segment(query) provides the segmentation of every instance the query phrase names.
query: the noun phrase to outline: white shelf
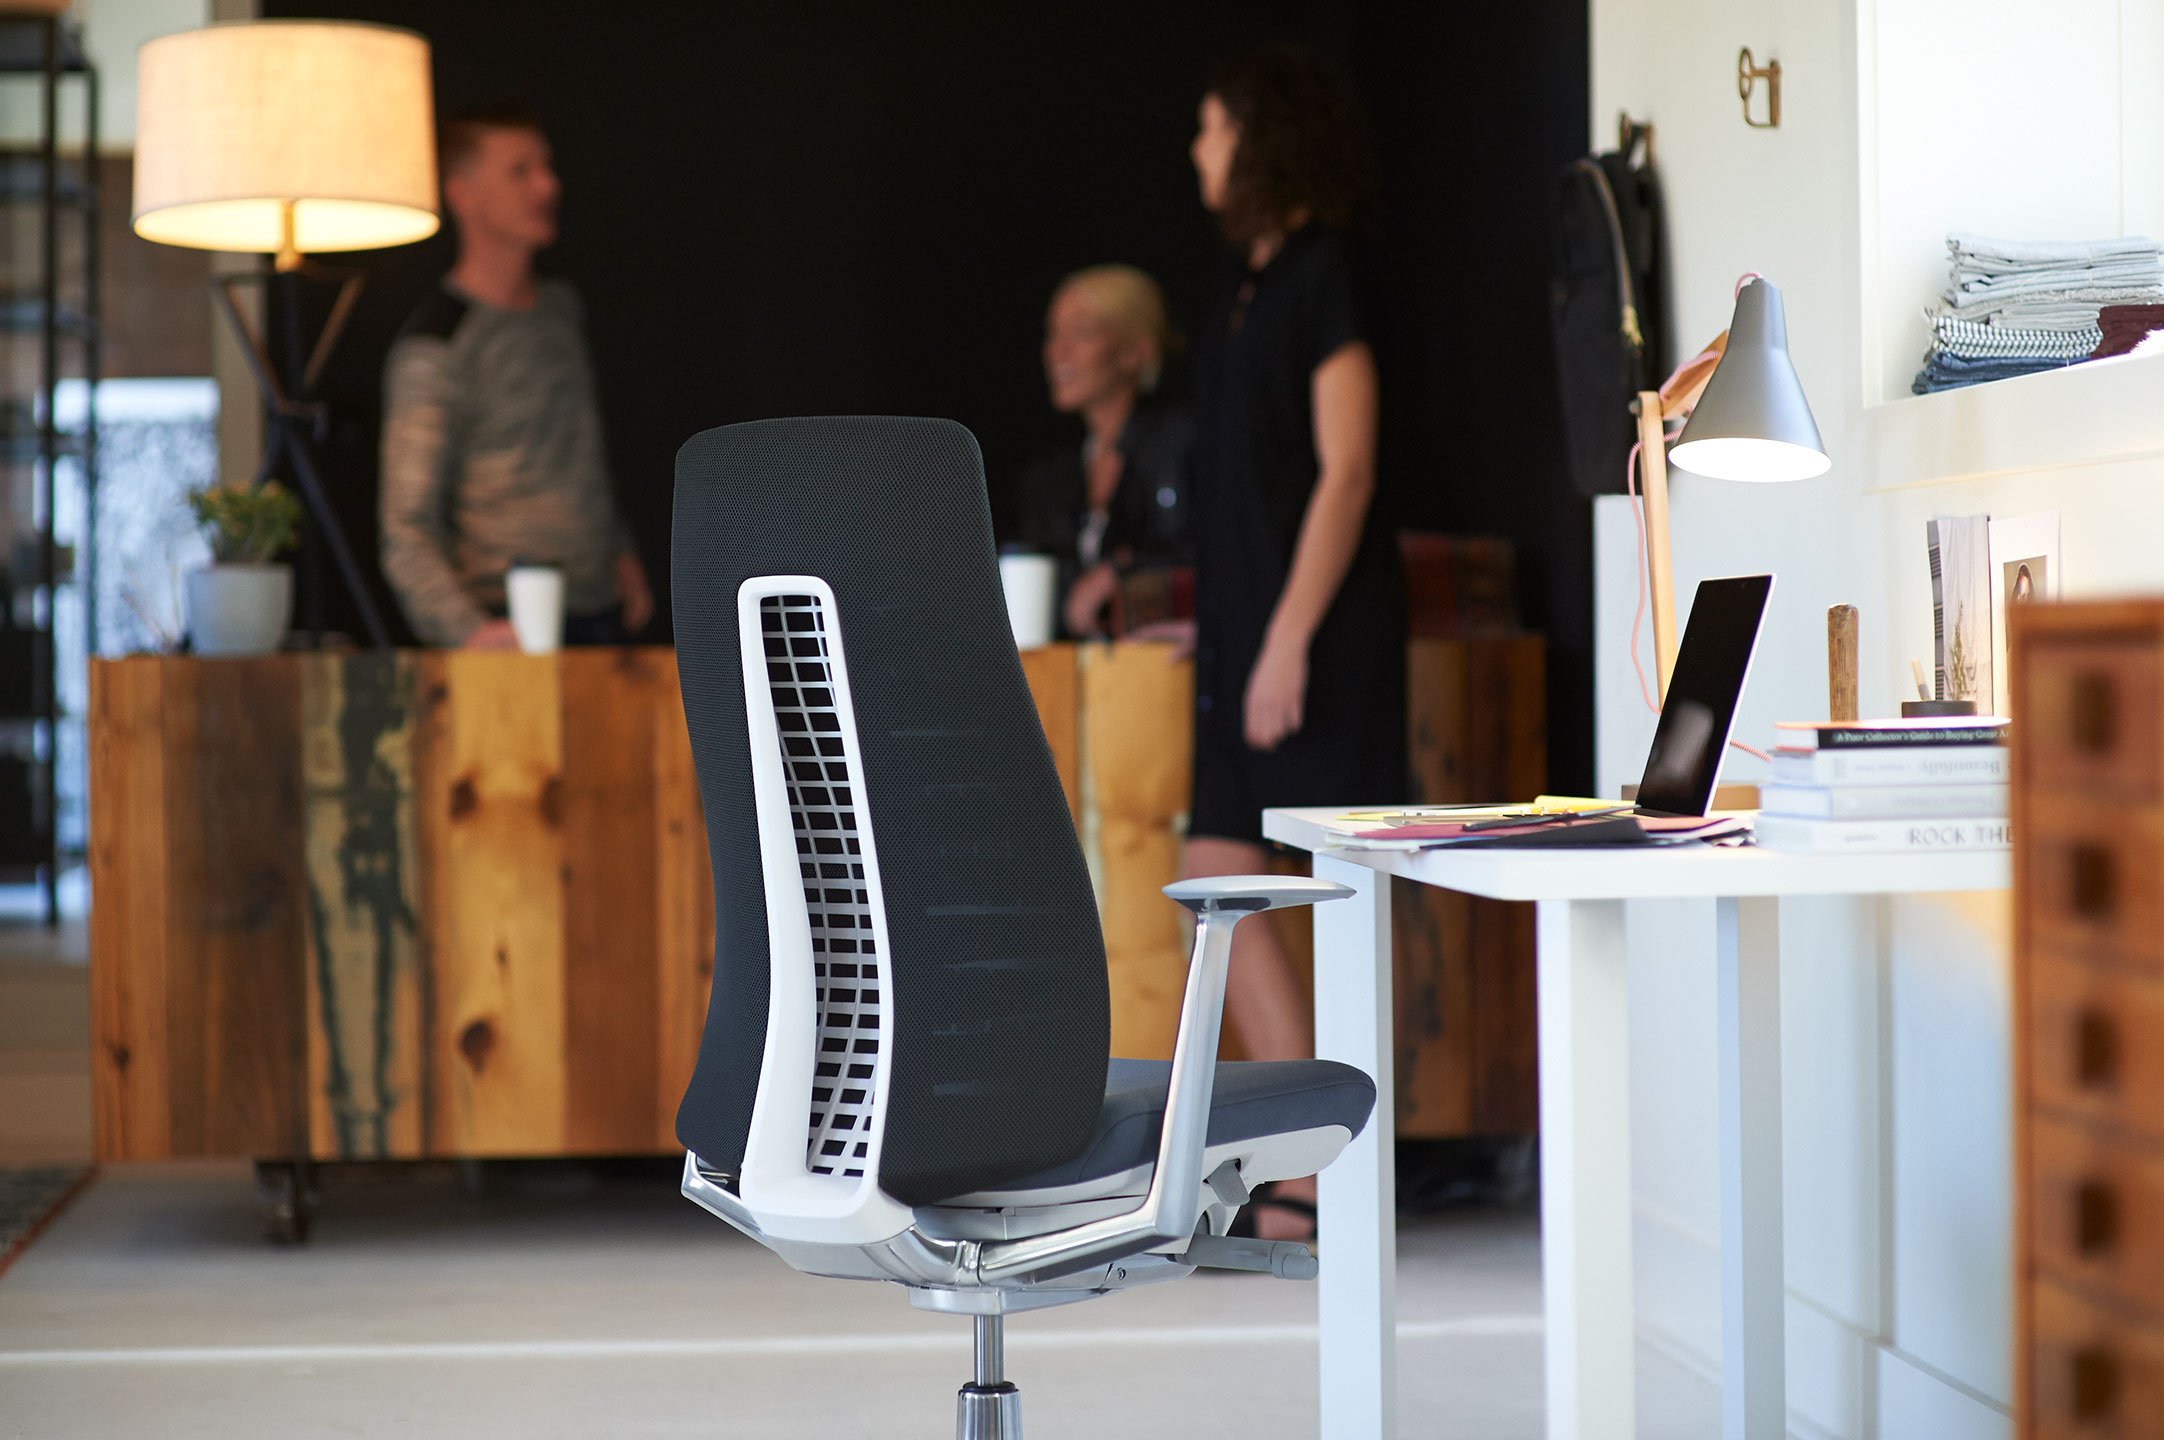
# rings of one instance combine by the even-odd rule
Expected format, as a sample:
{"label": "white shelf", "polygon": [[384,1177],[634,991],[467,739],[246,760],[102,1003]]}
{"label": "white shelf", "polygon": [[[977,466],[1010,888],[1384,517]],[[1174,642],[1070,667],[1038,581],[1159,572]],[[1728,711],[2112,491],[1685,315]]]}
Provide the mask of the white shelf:
{"label": "white shelf", "polygon": [[2164,355],[2118,357],[1866,407],[1863,413],[1865,452],[1873,456],[1882,483],[1866,488],[1865,494],[1883,494],[2044,471],[2060,471],[2164,456]]}

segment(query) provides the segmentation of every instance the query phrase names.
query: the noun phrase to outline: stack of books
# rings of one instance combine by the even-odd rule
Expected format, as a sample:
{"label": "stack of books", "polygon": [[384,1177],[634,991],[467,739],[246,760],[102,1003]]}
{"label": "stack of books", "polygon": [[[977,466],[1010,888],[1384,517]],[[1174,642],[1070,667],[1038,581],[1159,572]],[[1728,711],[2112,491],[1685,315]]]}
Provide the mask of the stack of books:
{"label": "stack of books", "polygon": [[1818,853],[2004,849],[2010,845],[2007,721],[1993,716],[1944,719],[1782,725],[1783,745],[1774,753],[1771,780],[1761,790],[1761,812],[1754,826],[1754,841],[1765,848]]}

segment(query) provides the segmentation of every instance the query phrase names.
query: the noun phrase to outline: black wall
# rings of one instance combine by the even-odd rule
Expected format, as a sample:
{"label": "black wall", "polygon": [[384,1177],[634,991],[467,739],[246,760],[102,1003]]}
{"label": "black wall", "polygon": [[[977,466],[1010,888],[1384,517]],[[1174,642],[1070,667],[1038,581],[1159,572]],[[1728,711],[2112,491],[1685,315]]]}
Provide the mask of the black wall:
{"label": "black wall", "polygon": [[[665,561],[673,452],[695,430],[735,420],[802,413],[922,413],[960,418],[980,437],[996,496],[1031,456],[1075,439],[1074,423],[1047,411],[1036,355],[1043,304],[1062,273],[1099,260],[1130,260],[1159,276],[1184,327],[1197,325],[1225,263],[1185,158],[1201,77],[1211,57],[1262,38],[1302,38],[1345,59],[1362,82],[1377,125],[1386,185],[1385,470],[1408,522],[1518,540],[1529,621],[1552,635],[1553,784],[1578,789],[1591,782],[1589,515],[1563,482],[1546,326],[1548,197],[1552,176],[1582,145],[1586,81],[1584,0],[1535,0],[1509,9],[1245,0],[1076,5],[831,3],[640,7],[630,25],[570,0],[532,0],[517,7],[397,0],[269,1],[264,12],[406,24],[432,39],[442,107],[521,98],[542,110],[566,187],[562,237],[543,263],[583,289],[622,501],[658,581]],[[364,258],[370,285],[326,385],[338,417],[323,463],[357,547],[374,554],[375,437],[382,356],[401,321],[451,261],[449,237]],[[332,593],[330,619],[352,623]]]}

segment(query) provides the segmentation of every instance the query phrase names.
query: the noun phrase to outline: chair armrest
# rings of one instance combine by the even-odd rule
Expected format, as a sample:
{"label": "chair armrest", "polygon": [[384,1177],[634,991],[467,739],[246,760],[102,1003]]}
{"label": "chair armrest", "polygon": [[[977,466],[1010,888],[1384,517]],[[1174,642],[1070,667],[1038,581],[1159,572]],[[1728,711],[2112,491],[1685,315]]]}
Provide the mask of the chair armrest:
{"label": "chair armrest", "polygon": [[1291,907],[1347,897],[1354,891],[1340,883],[1301,876],[1254,876],[1208,877],[1180,881],[1162,888],[1165,895],[1198,914],[1213,910],[1244,913]]}
{"label": "chair armrest", "polygon": [[1348,886],[1301,877],[1253,876],[1182,881],[1164,888],[1167,895],[1197,914],[1196,934],[1175,1048],[1159,1148],[1149,1190],[1138,1209],[1051,1234],[985,1245],[977,1273],[986,1282],[1029,1276],[1056,1276],[1168,1242],[1188,1240],[1198,1214],[1233,929],[1245,916],[1267,910],[1342,898],[1354,893]]}

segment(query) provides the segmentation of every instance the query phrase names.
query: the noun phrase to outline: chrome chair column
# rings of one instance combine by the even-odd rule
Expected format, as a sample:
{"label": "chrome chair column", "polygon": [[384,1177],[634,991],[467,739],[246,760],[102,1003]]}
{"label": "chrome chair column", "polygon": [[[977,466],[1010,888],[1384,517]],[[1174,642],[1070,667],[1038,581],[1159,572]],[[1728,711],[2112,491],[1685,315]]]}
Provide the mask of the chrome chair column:
{"label": "chrome chair column", "polygon": [[975,1379],[958,1392],[956,1440],[1021,1440],[1022,1428],[1019,1389],[1004,1379],[1003,1336],[1003,1316],[995,1314],[974,1316]]}

